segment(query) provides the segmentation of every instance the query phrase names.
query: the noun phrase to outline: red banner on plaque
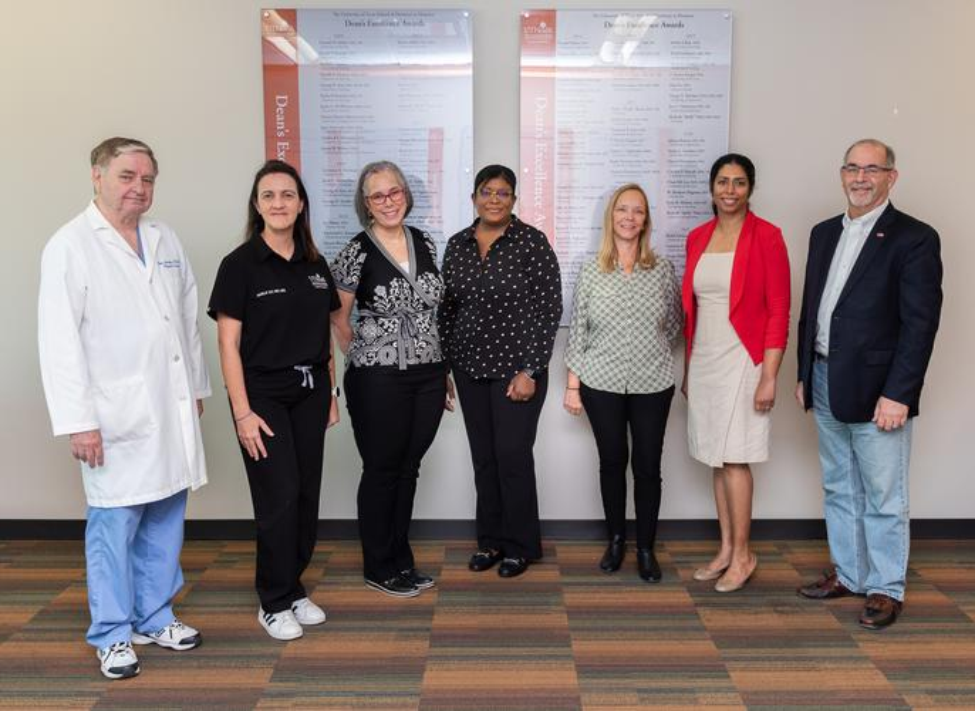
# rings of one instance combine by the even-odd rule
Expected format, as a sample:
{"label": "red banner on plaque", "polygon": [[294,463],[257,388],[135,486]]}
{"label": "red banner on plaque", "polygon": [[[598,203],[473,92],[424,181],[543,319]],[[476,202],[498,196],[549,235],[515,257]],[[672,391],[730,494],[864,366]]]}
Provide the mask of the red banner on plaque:
{"label": "red banner on plaque", "polygon": [[301,171],[299,92],[298,76],[299,70],[297,11],[293,9],[264,9],[262,13],[262,40],[265,124],[265,158],[284,160]]}
{"label": "red banner on plaque", "polygon": [[554,214],[555,160],[555,98],[556,10],[529,11],[522,14],[521,35],[522,68],[521,81],[521,135],[520,139],[521,185],[518,213],[521,219],[545,232],[552,244],[556,243]]}

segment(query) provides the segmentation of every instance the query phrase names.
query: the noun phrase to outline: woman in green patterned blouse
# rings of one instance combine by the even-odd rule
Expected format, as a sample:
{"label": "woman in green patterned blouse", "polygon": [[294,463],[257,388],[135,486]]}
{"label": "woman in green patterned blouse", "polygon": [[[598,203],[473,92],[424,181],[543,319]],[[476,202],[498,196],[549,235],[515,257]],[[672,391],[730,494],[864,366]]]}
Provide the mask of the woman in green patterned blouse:
{"label": "woman in green patterned blouse", "polygon": [[600,461],[600,485],[609,542],[599,566],[606,573],[616,572],[622,564],[626,546],[626,471],[630,458],[628,430],[632,440],[632,464],[636,518],[638,574],[644,581],[657,583],[661,578],[661,569],[653,553],[661,495],[661,457],[667,418],[675,389],[673,349],[683,324],[678,284],[672,264],[650,248],[651,221],[645,192],[637,184],[626,184],[614,191],[605,210],[602,242],[597,256],[583,267],[577,281],[566,358],[569,376],[563,405],[571,415],[579,415],[585,409],[593,430]]}

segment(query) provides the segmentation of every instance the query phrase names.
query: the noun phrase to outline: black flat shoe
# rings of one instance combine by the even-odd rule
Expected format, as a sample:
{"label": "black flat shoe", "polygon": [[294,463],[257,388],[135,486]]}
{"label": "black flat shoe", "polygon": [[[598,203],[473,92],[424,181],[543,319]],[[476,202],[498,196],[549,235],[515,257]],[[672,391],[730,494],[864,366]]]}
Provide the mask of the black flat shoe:
{"label": "black flat shoe", "polygon": [[621,536],[614,536],[609,543],[601,559],[599,566],[602,571],[606,573],[612,573],[617,571],[621,566],[625,553],[626,546],[625,539]]}
{"label": "black flat shoe", "polygon": [[488,570],[503,558],[501,551],[493,549],[481,549],[474,553],[471,557],[468,564],[469,569],[474,572],[482,572]]}
{"label": "black flat shoe", "polygon": [[518,576],[525,572],[529,566],[528,561],[524,558],[504,558],[498,570],[499,577],[510,578]]}
{"label": "black flat shoe", "polygon": [[640,548],[637,552],[638,569],[640,578],[651,583],[659,583],[662,578],[662,572],[652,548]]}

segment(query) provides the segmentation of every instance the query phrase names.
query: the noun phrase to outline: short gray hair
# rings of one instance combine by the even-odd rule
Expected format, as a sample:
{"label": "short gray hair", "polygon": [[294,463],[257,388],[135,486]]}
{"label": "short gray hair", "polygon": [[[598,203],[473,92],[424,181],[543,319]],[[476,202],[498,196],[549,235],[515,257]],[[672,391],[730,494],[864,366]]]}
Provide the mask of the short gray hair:
{"label": "short gray hair", "polygon": [[879,139],[869,138],[866,138],[855,141],[846,151],[843,160],[844,164],[848,162],[848,158],[851,151],[855,148],[862,145],[870,145],[884,150],[886,157],[885,164],[887,168],[895,168],[896,160],[895,152],[893,148]]}
{"label": "short gray hair", "polygon": [[410,214],[414,205],[414,201],[408,181],[399,167],[391,161],[382,160],[367,164],[360,173],[357,184],[354,199],[354,206],[359,222],[364,228],[369,226],[372,222],[372,216],[368,208],[364,191],[366,180],[373,175],[383,172],[391,172],[404,192],[406,201],[406,210],[404,218]]}
{"label": "short gray hair", "polygon": [[121,137],[114,137],[101,141],[91,152],[91,167],[106,168],[113,159],[121,155],[131,153],[142,153],[148,156],[152,162],[155,173],[159,172],[158,163],[151,148],[145,143],[136,139]]}

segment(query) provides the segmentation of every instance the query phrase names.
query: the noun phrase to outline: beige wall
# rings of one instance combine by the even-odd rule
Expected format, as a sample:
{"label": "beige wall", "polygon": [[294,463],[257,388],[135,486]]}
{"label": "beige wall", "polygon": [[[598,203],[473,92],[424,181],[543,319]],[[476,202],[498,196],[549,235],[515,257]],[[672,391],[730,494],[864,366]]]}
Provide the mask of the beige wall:
{"label": "beige wall", "polygon": [[[23,3],[2,0],[0,79],[4,97],[0,133],[6,136],[0,199],[6,221],[0,270],[0,320],[4,332],[0,389],[0,518],[78,518],[85,512],[80,478],[65,443],[50,436],[36,359],[36,300],[40,251],[52,232],[82,209],[91,194],[86,159],[91,146],[110,134],[134,135],[153,144],[162,165],[153,213],[173,225],[184,241],[206,300],[218,261],[239,239],[250,178],[262,159],[262,98],[258,0],[100,0]],[[933,224],[942,234],[947,302],[915,433],[911,487],[914,517],[975,518],[975,468],[967,452],[972,429],[975,280],[975,246],[966,218],[975,154],[975,93],[970,89],[975,62],[975,4],[967,0],[819,0],[739,0],[723,3],[735,12],[731,146],[752,156],[759,168],[755,211],[783,227],[791,251],[794,299],[799,297],[810,225],[843,209],[837,169],[847,143],[866,134],[884,138],[898,149],[901,178],[892,197],[899,207]],[[413,7],[471,7],[475,32],[475,163],[518,163],[518,10],[547,3],[424,0]],[[572,419],[561,410],[563,330],[557,343],[552,382],[536,449],[542,514],[547,519],[600,518],[594,445],[586,422]],[[771,462],[756,468],[756,518],[808,518],[822,515],[813,422],[793,405],[794,353],[790,347],[780,379]],[[459,414],[448,416],[424,465],[416,507],[416,518],[472,518],[474,497],[468,453]],[[224,398],[209,400],[204,425],[211,483],[191,499],[191,518],[245,518],[252,512]],[[673,408],[665,449],[664,518],[711,518],[710,474],[685,454],[685,405],[678,400]],[[330,518],[353,518],[359,464],[347,421],[329,432],[322,514]],[[200,314],[214,389],[221,391],[213,324]],[[651,2],[561,2],[556,7],[653,8]],[[671,1],[658,7],[712,7],[716,4]],[[302,3],[306,6],[359,7],[351,2]],[[374,0],[365,7],[404,5]]]}

